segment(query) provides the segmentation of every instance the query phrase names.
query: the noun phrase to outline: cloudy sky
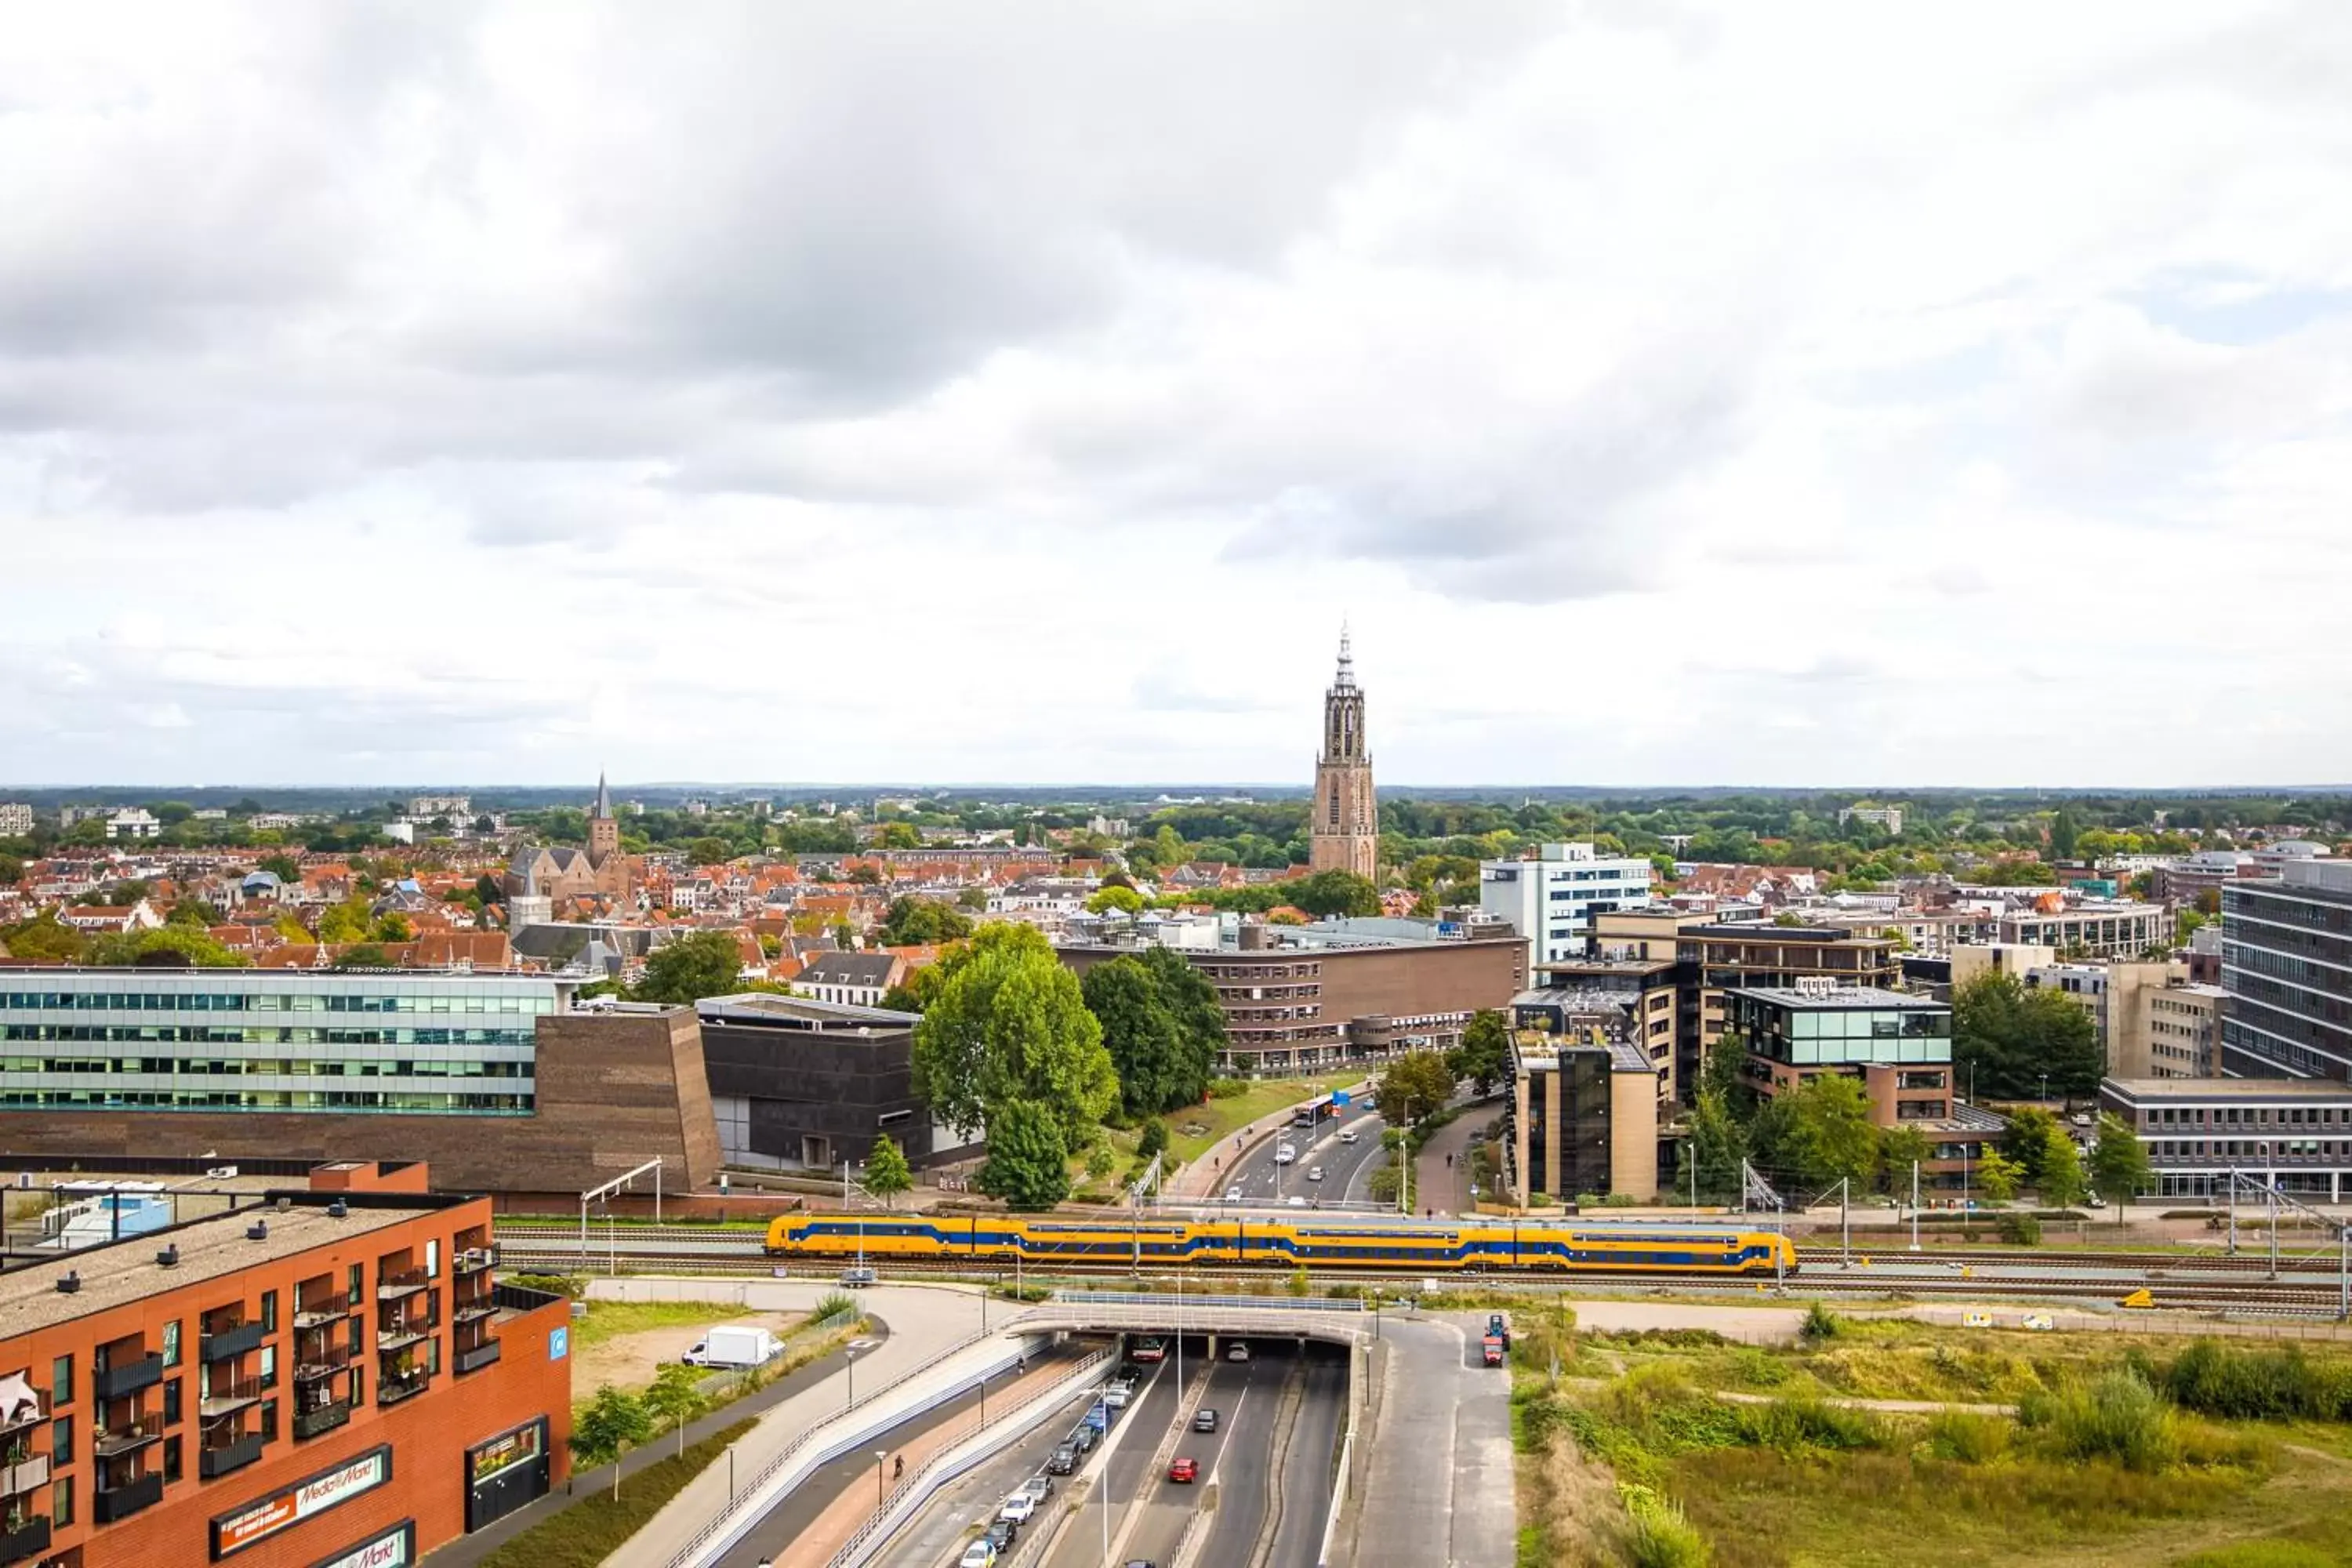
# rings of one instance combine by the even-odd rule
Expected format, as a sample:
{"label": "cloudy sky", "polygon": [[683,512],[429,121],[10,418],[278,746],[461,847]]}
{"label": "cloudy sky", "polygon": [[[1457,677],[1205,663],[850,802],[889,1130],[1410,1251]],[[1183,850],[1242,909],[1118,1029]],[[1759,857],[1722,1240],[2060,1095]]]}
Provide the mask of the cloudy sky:
{"label": "cloudy sky", "polygon": [[1340,621],[1352,621],[1381,778],[1394,783],[2314,783],[2352,778],[2352,5],[2294,5],[1324,4],[150,4],[18,11],[0,62],[0,782],[414,783],[640,780],[1306,781]]}

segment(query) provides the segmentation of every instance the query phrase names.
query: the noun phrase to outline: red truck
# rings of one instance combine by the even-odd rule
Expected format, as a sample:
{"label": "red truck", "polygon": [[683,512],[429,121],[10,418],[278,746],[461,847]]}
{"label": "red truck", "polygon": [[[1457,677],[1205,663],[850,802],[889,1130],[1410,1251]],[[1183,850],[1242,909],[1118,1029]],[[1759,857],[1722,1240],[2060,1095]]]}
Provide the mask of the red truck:
{"label": "red truck", "polygon": [[1489,1333],[1482,1340],[1483,1364],[1489,1367],[1499,1367],[1504,1364],[1505,1342],[1499,1335]]}

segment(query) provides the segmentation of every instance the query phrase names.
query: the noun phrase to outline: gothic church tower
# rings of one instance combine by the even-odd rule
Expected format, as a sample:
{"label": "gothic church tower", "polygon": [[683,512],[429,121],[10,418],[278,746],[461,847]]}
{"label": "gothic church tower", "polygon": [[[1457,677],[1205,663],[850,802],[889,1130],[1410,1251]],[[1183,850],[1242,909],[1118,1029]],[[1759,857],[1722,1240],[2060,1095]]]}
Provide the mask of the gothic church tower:
{"label": "gothic church tower", "polygon": [[587,824],[587,858],[592,868],[601,869],[617,853],[619,847],[618,823],[613,815],[605,777],[600,773],[597,793]]}
{"label": "gothic church tower", "polygon": [[1364,695],[1355,681],[1349,635],[1343,626],[1335,681],[1327,693],[1322,751],[1318,762],[1314,801],[1310,819],[1310,871],[1346,870],[1370,879],[1377,876],[1378,821],[1370,758],[1366,736]]}

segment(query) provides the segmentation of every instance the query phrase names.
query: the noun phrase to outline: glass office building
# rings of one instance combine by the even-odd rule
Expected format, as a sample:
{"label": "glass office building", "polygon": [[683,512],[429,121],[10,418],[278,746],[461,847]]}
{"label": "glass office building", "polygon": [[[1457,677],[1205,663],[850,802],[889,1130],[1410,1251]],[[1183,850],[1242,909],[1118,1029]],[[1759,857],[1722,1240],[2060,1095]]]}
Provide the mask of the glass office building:
{"label": "glass office building", "polygon": [[0,1110],[217,1110],[528,1116],[535,1107],[535,1032],[539,1018],[562,1009],[558,981],[536,976],[245,970],[61,969],[0,973]]}
{"label": "glass office building", "polygon": [[1952,1058],[1950,1006],[1925,997],[1869,988],[1803,985],[1786,988],[1745,988],[1727,992],[1729,1026],[1744,1034],[1748,1056],[1795,1068],[1855,1068],[1876,1064],[1948,1064]]}
{"label": "glass office building", "polygon": [[2279,879],[2234,881],[2221,889],[2221,979],[2225,990],[2221,1035],[2221,1072],[2231,1078],[2314,1078],[2352,1082],[2352,859],[2287,863]]}

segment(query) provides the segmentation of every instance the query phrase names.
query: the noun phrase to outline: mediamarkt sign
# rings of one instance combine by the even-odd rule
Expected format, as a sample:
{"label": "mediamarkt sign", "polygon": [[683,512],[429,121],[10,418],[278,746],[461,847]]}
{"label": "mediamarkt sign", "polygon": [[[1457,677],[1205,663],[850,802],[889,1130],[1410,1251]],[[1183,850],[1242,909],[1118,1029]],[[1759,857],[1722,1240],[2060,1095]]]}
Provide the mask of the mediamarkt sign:
{"label": "mediamarkt sign", "polygon": [[387,1483],[392,1477],[392,1447],[386,1444],[326,1471],[320,1472],[232,1514],[215,1517],[211,1522],[213,1559],[223,1559],[298,1523]]}

